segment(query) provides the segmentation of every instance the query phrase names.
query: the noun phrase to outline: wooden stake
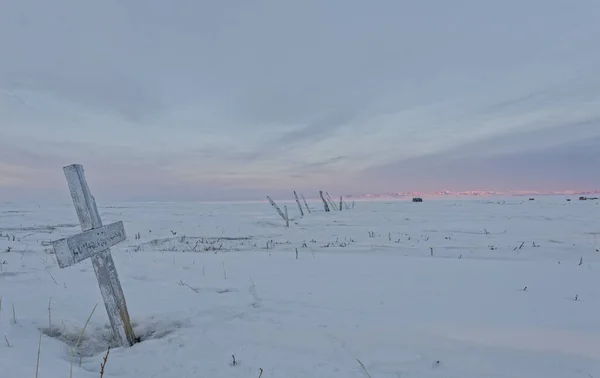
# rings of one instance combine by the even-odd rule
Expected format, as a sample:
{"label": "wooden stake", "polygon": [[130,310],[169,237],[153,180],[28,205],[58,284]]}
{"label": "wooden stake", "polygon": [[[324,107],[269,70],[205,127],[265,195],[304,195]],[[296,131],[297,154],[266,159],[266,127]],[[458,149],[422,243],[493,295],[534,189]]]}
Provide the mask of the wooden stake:
{"label": "wooden stake", "polygon": [[311,213],[311,211],[303,194],[301,194],[301,196],[305,205],[306,208],[309,214]]}
{"label": "wooden stake", "polygon": [[329,206],[323,195],[323,191],[319,191],[319,193],[324,205],[325,212],[330,212]]}
{"label": "wooden stake", "polygon": [[295,190],[294,192],[293,191],[294,195],[294,196],[298,206],[300,213],[303,218],[304,214],[304,213],[301,205],[297,194]]}
{"label": "wooden stake", "polygon": [[267,197],[267,198],[271,204],[276,210],[283,220],[287,221],[287,218],[281,210],[272,199],[268,196]]}
{"label": "wooden stake", "polygon": [[288,210],[287,205],[284,205],[285,217],[286,223],[286,227],[289,227],[289,223]]}
{"label": "wooden stake", "polygon": [[326,197],[330,204],[333,209],[337,208],[335,203],[332,199],[330,195],[329,195],[327,191],[326,194],[325,192],[326,196]]}

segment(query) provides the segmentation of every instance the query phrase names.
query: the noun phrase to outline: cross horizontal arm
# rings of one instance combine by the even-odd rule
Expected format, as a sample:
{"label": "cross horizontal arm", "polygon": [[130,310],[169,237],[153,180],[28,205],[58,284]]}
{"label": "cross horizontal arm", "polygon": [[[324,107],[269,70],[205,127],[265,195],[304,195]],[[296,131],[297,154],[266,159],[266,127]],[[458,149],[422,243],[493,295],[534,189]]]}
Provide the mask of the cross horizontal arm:
{"label": "cross horizontal arm", "polygon": [[108,225],[86,231],[73,236],[55,241],[52,244],[60,268],[64,268],[80,262],[121,242],[127,239],[123,223],[124,222],[120,221]]}

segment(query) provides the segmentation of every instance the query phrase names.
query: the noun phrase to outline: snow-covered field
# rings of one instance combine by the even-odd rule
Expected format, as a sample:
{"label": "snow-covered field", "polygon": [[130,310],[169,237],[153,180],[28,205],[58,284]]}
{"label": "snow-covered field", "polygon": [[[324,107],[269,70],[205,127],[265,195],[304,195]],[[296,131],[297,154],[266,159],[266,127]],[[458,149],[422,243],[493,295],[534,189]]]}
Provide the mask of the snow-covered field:
{"label": "snow-covered field", "polygon": [[[98,204],[105,224],[123,219],[129,238],[112,250],[136,333],[144,341],[129,348],[111,348],[103,377],[248,378],[261,378],[326,377],[414,378],[419,377],[469,378],[497,377],[548,378],[600,378],[600,207],[596,201],[565,201],[564,197],[538,197],[534,202],[523,198],[491,198],[357,203],[355,210],[325,213],[318,202],[311,202],[314,212],[300,219],[294,202],[286,203],[294,220],[288,230],[269,203],[221,204],[177,203]],[[61,206],[6,204],[0,205],[0,378],[35,377],[40,332],[39,378],[69,377],[72,347],[95,304],[100,302],[89,322],[73,365],[73,377],[98,378],[109,335],[107,318],[90,260],[60,270],[48,242],[81,232],[72,203]]]}

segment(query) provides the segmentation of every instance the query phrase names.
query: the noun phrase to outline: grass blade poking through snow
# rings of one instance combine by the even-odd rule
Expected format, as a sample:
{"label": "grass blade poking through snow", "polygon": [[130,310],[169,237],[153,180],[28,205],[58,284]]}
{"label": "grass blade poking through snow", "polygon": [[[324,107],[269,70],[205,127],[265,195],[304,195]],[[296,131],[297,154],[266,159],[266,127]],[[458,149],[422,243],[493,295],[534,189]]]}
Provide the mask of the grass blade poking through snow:
{"label": "grass blade poking through snow", "polygon": [[101,363],[100,378],[102,378],[104,377],[104,373],[108,358],[110,351],[110,344],[108,348],[108,349],[103,359],[103,362]]}
{"label": "grass blade poking through snow", "polygon": [[37,356],[36,369],[35,377],[38,378],[39,369],[39,365],[41,348],[42,333],[40,333],[39,339]]}
{"label": "grass blade poking through snow", "polygon": [[52,333],[52,328],[51,311],[51,302],[52,298],[50,296],[48,307],[48,311],[49,331],[49,336],[52,337],[53,331]]}
{"label": "grass blade poking through snow", "polygon": [[365,374],[368,378],[372,378],[365,366],[358,358],[357,360],[358,362],[362,368]]}
{"label": "grass blade poking through snow", "polygon": [[222,265],[223,269],[224,279],[227,280],[227,275],[225,267],[225,265],[222,255],[221,257]]}
{"label": "grass blade poking through snow", "polygon": [[98,304],[98,301],[93,308],[90,314],[85,323],[84,327],[80,333],[76,344],[72,350],[72,359],[70,369],[70,378],[74,377],[73,376],[73,364],[75,356],[76,350],[78,347],[87,326]]}

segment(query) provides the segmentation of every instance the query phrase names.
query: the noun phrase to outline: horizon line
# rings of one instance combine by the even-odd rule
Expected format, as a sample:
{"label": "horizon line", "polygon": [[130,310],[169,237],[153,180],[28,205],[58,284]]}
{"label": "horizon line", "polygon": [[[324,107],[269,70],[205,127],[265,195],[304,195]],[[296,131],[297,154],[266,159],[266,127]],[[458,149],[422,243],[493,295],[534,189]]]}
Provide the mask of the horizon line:
{"label": "horizon line", "polygon": [[[424,197],[436,200],[451,199],[451,197],[462,197],[466,198],[471,197],[477,198],[494,197],[513,197],[536,196],[580,196],[597,194],[600,195],[600,189],[594,189],[590,190],[557,190],[547,191],[525,190],[504,191],[486,190],[468,190],[455,192],[446,190],[429,192],[427,191],[393,192],[393,191],[377,193],[366,193],[342,195],[342,197],[348,200],[360,202],[383,200],[401,200],[410,199],[416,197]],[[124,200],[111,200],[107,201],[108,205],[99,205],[99,207],[109,207],[117,204],[134,203],[195,203],[218,204],[233,204],[268,203],[266,194],[263,199],[233,200]],[[1,201],[2,204],[39,204],[39,202],[28,200]],[[283,198],[279,196],[273,196],[273,201],[294,203],[295,200],[292,195],[291,198]],[[307,202],[321,202],[321,197],[306,197]],[[49,202],[55,205],[63,205],[72,204],[69,202]],[[339,198],[338,194],[333,198]]]}

